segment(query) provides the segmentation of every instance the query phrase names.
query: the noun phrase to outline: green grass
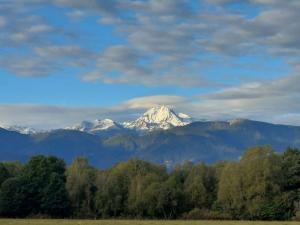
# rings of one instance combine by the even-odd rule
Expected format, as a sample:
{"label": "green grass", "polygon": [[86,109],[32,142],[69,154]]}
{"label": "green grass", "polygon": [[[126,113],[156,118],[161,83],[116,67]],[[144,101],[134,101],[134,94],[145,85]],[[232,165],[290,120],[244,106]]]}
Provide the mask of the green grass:
{"label": "green grass", "polygon": [[155,220],[151,221],[151,220],[146,221],[132,220],[54,220],[26,219],[22,220],[6,219],[0,219],[0,225],[299,225],[300,222],[263,222],[259,221],[255,222],[245,221],[178,221],[180,220],[174,221],[161,221]]}

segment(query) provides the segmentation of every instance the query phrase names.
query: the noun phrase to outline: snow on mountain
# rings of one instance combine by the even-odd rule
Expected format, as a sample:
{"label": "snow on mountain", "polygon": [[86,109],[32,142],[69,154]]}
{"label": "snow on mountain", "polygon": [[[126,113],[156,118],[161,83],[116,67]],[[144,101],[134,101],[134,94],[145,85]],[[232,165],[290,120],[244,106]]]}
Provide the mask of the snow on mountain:
{"label": "snow on mountain", "polygon": [[38,131],[32,128],[28,127],[20,126],[16,126],[16,125],[14,126],[3,126],[3,128],[10,131],[14,131],[22,134],[34,134],[38,133]]}
{"label": "snow on mountain", "polygon": [[121,129],[122,127],[121,125],[114,121],[110,119],[106,119],[102,120],[95,120],[94,125],[93,129],[92,127],[92,132],[101,131],[101,130],[116,129]]}
{"label": "snow on mountain", "polygon": [[158,106],[150,109],[144,113],[141,117],[136,120],[132,122],[126,122],[122,124],[125,128],[141,130],[148,130],[163,129],[167,129],[178,126],[183,126],[188,124],[193,120],[188,115],[181,113],[177,114],[171,109],[165,106]]}
{"label": "snow on mountain", "polygon": [[80,123],[70,127],[66,127],[65,129],[72,130],[76,130],[84,132],[93,133],[100,131],[111,129],[122,129],[122,126],[119,124],[110,119],[106,119],[100,120],[98,119],[92,122],[88,121],[83,121]]}
{"label": "snow on mountain", "polygon": [[88,121],[82,121],[82,122],[69,127],[67,127],[64,129],[71,130],[75,130],[84,132],[88,132],[93,128],[94,124],[92,122]]}
{"label": "snow on mountain", "polygon": [[114,130],[126,128],[127,129],[142,130],[144,131],[149,130],[149,131],[157,129],[167,129],[178,126],[183,126],[188,124],[192,122],[192,118],[185,114],[181,113],[177,114],[171,109],[165,106],[157,106],[159,107],[154,107],[145,112],[141,117],[134,121],[125,122],[120,124],[110,119],[96,120],[92,122],[88,121],[84,121],[80,123],[70,127],[64,129],[83,131],[81,132],[95,133],[107,130]]}
{"label": "snow on mountain", "polygon": [[193,120],[189,115],[182,113],[178,113],[178,117],[181,118],[182,121],[187,123],[191,123]]}

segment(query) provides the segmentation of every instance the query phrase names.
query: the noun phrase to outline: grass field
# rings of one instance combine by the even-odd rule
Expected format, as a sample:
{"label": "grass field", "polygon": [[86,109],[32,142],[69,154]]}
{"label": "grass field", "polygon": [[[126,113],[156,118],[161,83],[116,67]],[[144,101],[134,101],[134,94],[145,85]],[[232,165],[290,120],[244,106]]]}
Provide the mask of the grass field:
{"label": "grass field", "polygon": [[299,225],[300,222],[265,222],[233,221],[157,221],[159,220],[153,221],[125,220],[34,220],[30,219],[26,220],[20,220],[0,219],[0,225],[162,225],[219,225]]}

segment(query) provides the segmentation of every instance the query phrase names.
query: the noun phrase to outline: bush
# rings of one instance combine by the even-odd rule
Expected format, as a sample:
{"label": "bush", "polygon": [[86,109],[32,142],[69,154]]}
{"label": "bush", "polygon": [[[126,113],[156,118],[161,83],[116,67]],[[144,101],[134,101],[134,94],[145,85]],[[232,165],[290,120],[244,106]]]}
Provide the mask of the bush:
{"label": "bush", "polygon": [[233,218],[228,214],[218,211],[210,211],[207,209],[203,209],[195,208],[193,209],[187,213],[183,214],[183,219],[190,220],[216,220],[214,219],[221,220],[229,220]]}
{"label": "bush", "polygon": [[187,213],[186,212],[183,216],[184,219],[191,220],[209,219],[210,219],[210,214],[208,210],[207,209],[203,209],[195,208],[193,209]]}
{"label": "bush", "polygon": [[293,220],[298,221],[300,221],[300,210],[298,210],[293,218]]}

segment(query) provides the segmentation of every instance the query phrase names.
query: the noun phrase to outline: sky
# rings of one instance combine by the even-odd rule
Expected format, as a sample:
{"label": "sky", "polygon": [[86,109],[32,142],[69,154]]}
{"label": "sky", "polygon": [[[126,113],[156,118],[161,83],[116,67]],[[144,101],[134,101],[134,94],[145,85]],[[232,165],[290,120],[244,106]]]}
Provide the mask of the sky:
{"label": "sky", "polygon": [[300,0],[110,0],[0,0],[0,126],[19,125],[43,129],[64,127],[85,120],[110,118],[119,121],[132,120],[152,106],[165,105],[198,119],[215,120],[228,120],[236,118],[245,118],[283,124],[300,125],[300,22]]}

